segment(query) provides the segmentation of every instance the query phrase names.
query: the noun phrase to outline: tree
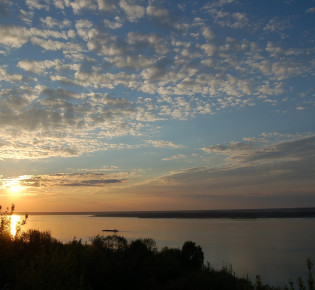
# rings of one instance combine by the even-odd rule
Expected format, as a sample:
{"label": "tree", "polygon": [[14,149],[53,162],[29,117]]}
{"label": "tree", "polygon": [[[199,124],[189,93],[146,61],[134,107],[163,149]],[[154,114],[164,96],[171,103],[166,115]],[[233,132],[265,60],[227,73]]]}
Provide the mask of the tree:
{"label": "tree", "polygon": [[181,256],[182,254],[182,260],[184,264],[185,265],[189,268],[196,268],[200,269],[203,265],[204,259],[204,254],[201,247],[196,245],[194,242],[190,241],[186,241],[183,245],[182,247],[182,251]]}

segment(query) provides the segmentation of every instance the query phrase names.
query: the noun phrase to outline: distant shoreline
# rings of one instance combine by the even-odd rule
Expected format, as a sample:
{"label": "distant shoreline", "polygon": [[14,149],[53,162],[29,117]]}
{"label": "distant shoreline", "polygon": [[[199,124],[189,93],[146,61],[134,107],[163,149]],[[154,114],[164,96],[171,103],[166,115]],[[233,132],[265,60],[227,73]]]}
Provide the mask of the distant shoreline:
{"label": "distant shoreline", "polygon": [[20,212],[16,214],[25,215],[25,214],[32,215],[89,215],[92,217],[121,217],[144,218],[165,218],[169,219],[173,218],[192,219],[217,219],[221,218],[236,219],[246,219],[269,218],[315,218],[315,207],[310,208],[287,208],[265,209],[245,209],[223,210],[189,210],[167,211],[126,211],[104,212],[27,212]]}

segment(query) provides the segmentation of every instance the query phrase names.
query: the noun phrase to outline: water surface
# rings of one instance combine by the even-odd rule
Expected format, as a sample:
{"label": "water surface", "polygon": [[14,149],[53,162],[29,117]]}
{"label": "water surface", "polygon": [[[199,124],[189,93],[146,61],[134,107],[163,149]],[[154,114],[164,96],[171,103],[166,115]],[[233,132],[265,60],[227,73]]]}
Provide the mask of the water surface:
{"label": "water surface", "polygon": [[202,246],[205,256],[205,260],[217,269],[226,264],[232,264],[237,275],[242,276],[248,275],[252,279],[258,274],[262,276],[263,281],[277,285],[283,285],[290,278],[295,279],[300,276],[304,277],[306,273],[305,259],[310,258],[315,259],[315,218],[287,218],[249,219],[154,219],[124,217],[92,217],[88,215],[30,215],[24,230],[31,228],[51,231],[52,236],[64,242],[70,241],[75,237],[84,241],[88,241],[97,234],[104,235],[111,234],[101,231],[105,229],[120,229],[118,234],[129,239],[144,238],[153,238],[157,243],[158,247],[181,247],[185,241],[190,240]]}

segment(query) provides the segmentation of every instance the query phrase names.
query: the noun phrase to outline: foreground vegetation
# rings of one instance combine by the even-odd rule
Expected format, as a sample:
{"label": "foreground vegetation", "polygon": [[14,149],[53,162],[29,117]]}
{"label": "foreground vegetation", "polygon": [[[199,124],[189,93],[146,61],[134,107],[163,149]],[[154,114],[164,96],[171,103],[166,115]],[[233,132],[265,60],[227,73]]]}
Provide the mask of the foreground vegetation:
{"label": "foreground vegetation", "polygon": [[[49,232],[42,232],[35,230],[30,230],[24,234],[19,229],[26,221],[22,221],[18,226],[19,230],[13,238],[10,233],[10,217],[14,210],[14,206],[1,214],[0,235],[0,289],[133,289],[225,289],[294,289],[294,283],[290,281],[289,286],[283,288],[273,287],[262,283],[259,277],[253,282],[246,278],[236,277],[231,267],[225,266],[218,270],[213,269],[210,265],[204,265],[204,255],[201,247],[190,241],[185,242],[181,249],[165,248],[158,250],[153,239],[138,239],[129,241],[122,237],[114,235],[110,236],[95,236],[90,243],[84,243],[80,240],[76,240],[66,243],[62,243],[51,236]],[[314,290],[314,283],[312,275],[312,261],[308,260],[309,280],[305,283],[299,278],[295,284],[298,290],[306,289]]]}

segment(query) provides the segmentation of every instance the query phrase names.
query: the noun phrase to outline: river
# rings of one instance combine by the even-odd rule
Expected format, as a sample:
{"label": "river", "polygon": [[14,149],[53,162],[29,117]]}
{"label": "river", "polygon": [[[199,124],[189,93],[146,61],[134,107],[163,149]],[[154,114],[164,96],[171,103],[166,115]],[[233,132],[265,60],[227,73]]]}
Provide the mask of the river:
{"label": "river", "polygon": [[244,276],[248,274],[250,278],[254,279],[256,275],[260,275],[265,283],[282,286],[290,279],[295,280],[299,277],[305,278],[307,272],[305,260],[309,258],[315,260],[315,218],[278,218],[244,219],[179,219],[155,218],[157,219],[122,217],[93,217],[86,215],[30,215],[24,230],[30,229],[49,230],[53,237],[64,242],[70,241],[74,238],[81,239],[85,242],[90,240],[94,236],[112,234],[101,230],[118,228],[118,234],[128,239],[145,238],[151,237],[156,241],[159,248],[166,247],[181,247],[185,241],[190,240],[201,246],[205,254],[205,258],[214,268],[218,269],[225,265],[231,264],[237,276]]}

